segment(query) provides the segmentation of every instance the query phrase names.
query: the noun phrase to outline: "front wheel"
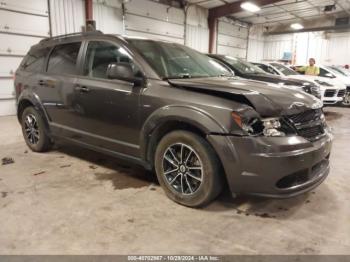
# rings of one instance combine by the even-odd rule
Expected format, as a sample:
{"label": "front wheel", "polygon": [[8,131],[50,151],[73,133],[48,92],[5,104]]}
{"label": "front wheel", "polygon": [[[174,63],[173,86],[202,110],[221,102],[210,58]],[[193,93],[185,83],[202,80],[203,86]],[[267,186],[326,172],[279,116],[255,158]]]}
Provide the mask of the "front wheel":
{"label": "front wheel", "polygon": [[199,207],[207,204],[219,195],[222,189],[222,180],[220,164],[215,152],[207,141],[196,134],[186,131],[175,131],[168,134],[162,138],[156,150],[155,157],[155,167],[158,179],[160,184],[169,198],[183,205],[191,207]]}

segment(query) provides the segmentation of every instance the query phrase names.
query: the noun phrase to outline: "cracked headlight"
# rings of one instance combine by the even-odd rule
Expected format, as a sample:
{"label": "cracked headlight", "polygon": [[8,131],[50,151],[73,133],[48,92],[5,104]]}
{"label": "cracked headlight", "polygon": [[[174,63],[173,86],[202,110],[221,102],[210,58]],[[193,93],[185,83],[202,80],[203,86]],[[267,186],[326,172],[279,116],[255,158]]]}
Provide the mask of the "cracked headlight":
{"label": "cracked headlight", "polygon": [[263,124],[264,127],[263,132],[264,136],[271,137],[279,137],[287,135],[284,132],[280,131],[281,126],[282,126],[279,119],[277,118],[267,118],[261,120]]}
{"label": "cracked headlight", "polygon": [[257,113],[252,110],[250,110],[243,112],[232,112],[232,118],[236,124],[240,127],[243,132],[243,135],[258,136],[274,137],[278,137],[285,136],[286,134],[279,119],[280,118],[265,118],[261,119]]}

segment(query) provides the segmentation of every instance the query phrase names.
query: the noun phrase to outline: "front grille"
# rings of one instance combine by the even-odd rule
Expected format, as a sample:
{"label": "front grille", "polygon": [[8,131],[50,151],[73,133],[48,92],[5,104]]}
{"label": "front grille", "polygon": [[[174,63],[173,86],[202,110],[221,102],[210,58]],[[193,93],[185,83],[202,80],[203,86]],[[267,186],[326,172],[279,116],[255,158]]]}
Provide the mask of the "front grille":
{"label": "front grille", "polygon": [[323,113],[322,109],[316,109],[314,110],[308,110],[304,112],[298,114],[290,115],[286,116],[287,120],[291,123],[298,135],[299,135],[311,141],[315,141],[316,140],[322,135],[325,133],[324,125],[323,120]]}
{"label": "front grille", "polygon": [[298,134],[303,137],[309,139],[313,140],[324,133],[324,128],[320,125],[316,125],[318,126],[307,127],[309,128],[303,128],[298,130]]}
{"label": "front grille", "polygon": [[304,112],[301,113],[288,116],[288,117],[293,123],[297,124],[301,124],[315,120],[319,119],[322,114],[322,110],[321,109],[318,109],[314,110],[308,110]]}
{"label": "front grille", "polygon": [[343,97],[345,94],[345,89],[341,90],[339,90],[338,93],[337,97],[338,96],[339,97]]}
{"label": "front grille", "polygon": [[326,91],[325,89],[325,93],[324,96],[327,97],[331,97],[335,96],[336,92],[336,90],[327,89]]}

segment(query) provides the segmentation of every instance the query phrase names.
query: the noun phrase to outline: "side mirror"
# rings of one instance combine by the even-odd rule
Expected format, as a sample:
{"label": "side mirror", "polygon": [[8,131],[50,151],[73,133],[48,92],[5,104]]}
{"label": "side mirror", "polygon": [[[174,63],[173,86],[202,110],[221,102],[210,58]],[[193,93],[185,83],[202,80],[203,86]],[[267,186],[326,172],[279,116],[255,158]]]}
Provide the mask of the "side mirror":
{"label": "side mirror", "polygon": [[142,80],[142,78],[138,77],[135,76],[132,68],[130,64],[131,63],[123,62],[118,62],[120,63],[113,62],[108,65],[107,72],[107,78],[110,79],[117,79],[132,82],[136,85],[137,85],[141,84]]}

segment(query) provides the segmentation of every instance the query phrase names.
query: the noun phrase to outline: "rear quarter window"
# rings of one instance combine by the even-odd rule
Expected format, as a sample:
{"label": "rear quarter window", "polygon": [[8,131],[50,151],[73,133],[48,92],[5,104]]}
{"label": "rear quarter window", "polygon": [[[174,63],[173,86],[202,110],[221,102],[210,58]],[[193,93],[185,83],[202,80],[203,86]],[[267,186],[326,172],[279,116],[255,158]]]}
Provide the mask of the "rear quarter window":
{"label": "rear quarter window", "polygon": [[42,72],[44,69],[45,61],[48,54],[51,48],[42,48],[40,49],[30,50],[26,56],[24,58],[20,66],[21,69],[26,71],[35,72]]}

